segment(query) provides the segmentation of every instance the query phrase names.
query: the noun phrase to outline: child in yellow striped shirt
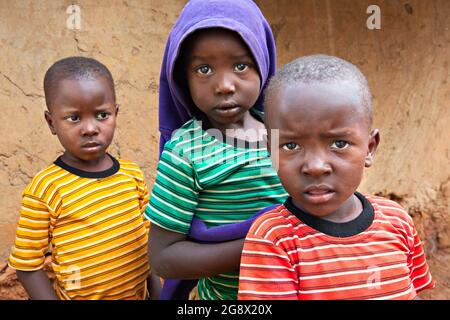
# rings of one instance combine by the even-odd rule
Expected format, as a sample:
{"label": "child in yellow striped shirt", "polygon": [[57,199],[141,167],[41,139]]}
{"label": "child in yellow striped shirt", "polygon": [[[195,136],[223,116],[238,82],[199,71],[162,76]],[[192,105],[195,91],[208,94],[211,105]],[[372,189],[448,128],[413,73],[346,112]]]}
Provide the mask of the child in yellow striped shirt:
{"label": "child in yellow striped shirt", "polygon": [[[157,276],[150,275],[147,253],[149,223],[142,218],[149,196],[143,173],[135,163],[115,158],[106,152],[113,138],[118,110],[116,102],[113,78],[107,68],[95,59],[80,57],[70,57],[58,61],[49,68],[44,79],[44,88],[47,107],[45,118],[52,133],[57,136],[65,150],[58,159],[37,174],[23,192],[22,203],[15,243],[9,259],[9,265],[17,270],[18,277],[32,299],[144,299],[148,297],[147,287],[151,288],[151,297],[158,298],[160,286]],[[44,260],[51,245],[52,265],[56,277],[53,286],[43,270]]]}

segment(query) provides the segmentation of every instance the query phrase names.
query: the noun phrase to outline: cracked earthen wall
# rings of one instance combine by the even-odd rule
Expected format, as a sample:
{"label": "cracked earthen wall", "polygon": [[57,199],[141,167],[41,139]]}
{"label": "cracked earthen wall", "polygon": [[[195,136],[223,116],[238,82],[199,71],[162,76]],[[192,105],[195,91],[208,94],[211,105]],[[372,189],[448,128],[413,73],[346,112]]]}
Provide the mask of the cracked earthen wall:
{"label": "cracked earthen wall", "polygon": [[157,159],[157,97],[160,65],[168,32],[185,2],[176,0],[126,1],[96,1],[88,0],[76,1],[81,10],[81,30],[71,30],[66,27],[70,16],[65,9],[75,1],[9,1],[0,1],[0,103],[2,107],[0,133],[0,209],[0,261],[5,261],[14,238],[22,190],[34,175],[47,164],[53,161],[62,149],[56,137],[51,135],[43,117],[45,106],[42,84],[44,73],[52,63],[61,58],[73,55],[83,55],[97,58],[109,67],[115,80],[117,99],[120,109],[116,134],[110,151],[117,156],[135,160],[145,171],[150,186],[154,177]]}
{"label": "cracked earthen wall", "polygon": [[[434,298],[450,298],[450,281],[448,271],[450,260],[449,216],[448,203],[450,191],[449,173],[450,29],[450,2],[445,0],[412,1],[390,0],[257,0],[271,25],[277,41],[278,66],[298,56],[316,53],[333,54],[352,61],[367,75],[374,97],[374,125],[380,129],[382,138],[374,166],[367,171],[360,190],[386,195],[402,203],[413,217],[426,247],[432,273],[439,282],[437,289],[427,295]],[[5,261],[13,241],[20,204],[21,192],[36,172],[55,159],[62,150],[55,136],[51,136],[43,117],[44,105],[42,79],[47,68],[56,60],[71,55],[93,56],[109,66],[116,81],[118,102],[121,106],[115,139],[111,148],[112,154],[135,161],[144,169],[150,188],[154,180],[157,157],[157,95],[160,64],[167,35],[185,1],[181,0],[141,0],[107,1],[103,0],[55,1],[0,1],[0,104],[4,110],[0,115],[0,264]],[[67,7],[74,2],[81,7],[81,30],[67,30]],[[377,4],[381,10],[381,30],[367,30],[367,6]]]}

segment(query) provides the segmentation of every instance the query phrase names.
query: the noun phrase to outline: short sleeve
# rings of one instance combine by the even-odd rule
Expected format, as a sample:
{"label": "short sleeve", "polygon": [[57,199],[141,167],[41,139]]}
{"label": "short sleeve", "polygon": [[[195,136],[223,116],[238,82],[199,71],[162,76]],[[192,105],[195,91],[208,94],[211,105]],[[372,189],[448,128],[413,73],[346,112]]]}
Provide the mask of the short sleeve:
{"label": "short sleeve", "polygon": [[50,221],[51,215],[47,205],[42,200],[35,196],[24,192],[22,198],[22,204],[16,234],[15,242],[8,261],[9,266],[15,269],[25,271],[32,271],[41,269],[43,267],[50,239]]}
{"label": "short sleeve", "polygon": [[195,182],[195,174],[191,163],[187,160],[178,152],[174,152],[170,142],[167,143],[158,163],[157,174],[148,205],[145,211],[145,217],[157,225],[168,230],[184,234],[188,234],[195,210],[198,203],[198,189]]}
{"label": "short sleeve", "polygon": [[[245,240],[243,251],[241,257],[238,299],[241,300],[297,300],[298,279],[296,271],[286,251],[281,247],[276,245],[269,239],[265,239],[262,235],[267,232],[259,228],[259,223],[254,223]],[[260,219],[256,222],[265,222]]]}
{"label": "short sleeve", "polygon": [[410,275],[411,281],[416,291],[419,292],[425,289],[430,289],[435,287],[435,281],[432,279],[426,259],[422,244],[416,229],[413,225],[412,228],[414,242],[411,244],[408,259],[408,266],[410,271]]}

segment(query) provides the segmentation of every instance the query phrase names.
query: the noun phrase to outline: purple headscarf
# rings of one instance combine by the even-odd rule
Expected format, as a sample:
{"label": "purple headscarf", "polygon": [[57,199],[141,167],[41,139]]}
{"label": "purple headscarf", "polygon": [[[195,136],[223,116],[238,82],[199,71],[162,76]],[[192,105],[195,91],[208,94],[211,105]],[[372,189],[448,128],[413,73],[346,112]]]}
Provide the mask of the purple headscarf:
{"label": "purple headscarf", "polygon": [[185,100],[181,90],[174,80],[174,67],[177,60],[182,42],[191,34],[200,29],[222,27],[237,32],[250,49],[257,64],[262,84],[259,97],[253,107],[261,111],[263,110],[263,92],[270,77],[275,73],[276,65],[276,58],[275,43],[271,29],[268,23],[258,7],[252,0],[191,0],[186,4],[172,30],[167,41],[160,75],[159,110],[160,150],[161,154],[165,144],[170,139],[173,132],[193,117],[191,108]]}
{"label": "purple headscarf", "polygon": [[[275,73],[276,65],[276,56],[275,43],[271,29],[268,23],[260,10],[252,0],[190,0],[182,11],[170,34],[166,46],[160,76],[159,108],[160,152],[161,155],[165,144],[171,137],[173,132],[193,117],[192,108],[185,99],[182,90],[176,83],[174,79],[174,69],[179,53],[182,42],[191,34],[200,29],[221,27],[238,33],[249,48],[257,64],[262,86],[258,99],[253,107],[263,112],[263,93],[269,78]],[[263,212],[268,210],[266,209],[258,213],[252,218],[244,222],[207,229],[201,220],[194,218],[189,235],[192,240],[204,242],[220,242],[245,237],[252,221]],[[160,299],[187,299],[190,291],[196,284],[197,280],[185,280],[165,279]]]}

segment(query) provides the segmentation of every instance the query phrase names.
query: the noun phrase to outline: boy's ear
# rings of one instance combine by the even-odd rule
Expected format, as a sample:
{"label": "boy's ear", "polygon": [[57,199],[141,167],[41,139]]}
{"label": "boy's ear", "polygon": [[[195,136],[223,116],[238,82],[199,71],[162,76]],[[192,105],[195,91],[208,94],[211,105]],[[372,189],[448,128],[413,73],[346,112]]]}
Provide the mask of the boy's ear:
{"label": "boy's ear", "polygon": [[51,113],[49,111],[45,111],[44,114],[45,119],[50,129],[52,134],[55,135],[56,135],[56,132],[53,123],[53,121]]}
{"label": "boy's ear", "polygon": [[370,167],[373,163],[375,154],[380,141],[380,134],[378,129],[375,129],[371,131],[369,139],[368,150],[365,160],[365,167]]}

